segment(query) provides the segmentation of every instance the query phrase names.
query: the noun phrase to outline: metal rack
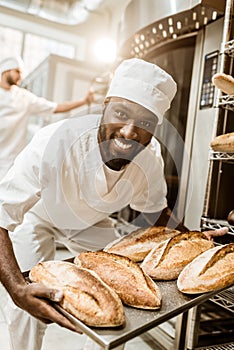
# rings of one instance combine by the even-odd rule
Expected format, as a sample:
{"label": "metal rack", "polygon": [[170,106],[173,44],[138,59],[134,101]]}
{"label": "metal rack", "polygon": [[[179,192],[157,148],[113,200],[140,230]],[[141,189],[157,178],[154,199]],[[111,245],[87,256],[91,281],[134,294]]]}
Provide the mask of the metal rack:
{"label": "metal rack", "polygon": [[[212,151],[211,149],[210,153],[210,157],[209,155],[210,160],[227,161],[233,161],[234,163],[234,153],[230,153],[222,152]],[[233,101],[233,105],[234,107],[234,103]]]}
{"label": "metal rack", "polygon": [[210,299],[211,301],[234,313],[234,287],[232,287],[214,296]]}
{"label": "metal rack", "polygon": [[[187,324],[187,330],[186,349],[189,350],[225,350],[234,349],[233,336],[233,328],[231,331],[231,338],[224,335],[221,340],[217,338],[217,343],[215,337],[225,323],[225,317],[233,318],[232,313],[234,313],[234,287],[231,287],[226,290],[210,298],[208,302],[214,307],[214,313],[226,315],[219,320],[215,320],[215,317],[211,318],[208,323],[211,328],[214,326],[208,337],[209,344],[202,343],[202,327],[204,323],[202,318],[206,312],[207,303],[194,308],[189,312]],[[221,180],[222,172],[225,166],[228,167],[234,163],[234,153],[217,152],[210,149],[209,156],[209,162],[210,162],[205,201],[204,200],[203,214],[201,218],[201,230],[213,230],[224,227],[228,227],[228,234],[215,240],[215,244],[224,244],[234,242],[234,226],[229,225],[228,221],[219,218],[218,211],[218,198],[222,184]],[[226,6],[223,35],[223,41],[220,53],[220,72],[232,74],[233,69],[234,49],[234,40],[230,40],[232,24],[233,8],[234,0],[226,0]],[[215,105],[212,107],[216,108],[216,119],[214,127],[214,135],[227,133],[227,129],[228,119],[230,115],[234,110],[234,95],[224,95],[221,90],[217,90]],[[215,329],[219,321],[220,329]],[[212,180],[216,174],[216,183]],[[216,187],[214,191],[214,183]]]}

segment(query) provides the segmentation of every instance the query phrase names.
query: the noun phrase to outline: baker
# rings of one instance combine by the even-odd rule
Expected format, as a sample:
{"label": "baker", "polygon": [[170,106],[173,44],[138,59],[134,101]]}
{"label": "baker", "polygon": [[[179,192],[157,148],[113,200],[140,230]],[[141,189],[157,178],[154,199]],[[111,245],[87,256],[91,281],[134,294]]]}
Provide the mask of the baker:
{"label": "baker", "polygon": [[59,103],[46,100],[45,98],[39,97],[25,89],[19,86],[21,82],[22,76],[24,69],[24,63],[21,58],[22,57],[15,56],[4,59],[0,63],[0,180],[12,165],[15,158],[25,146],[27,142],[27,128],[30,115],[35,115],[39,117],[48,117],[48,115],[55,113],[67,112],[71,110],[90,103],[94,100],[93,92],[89,91],[85,97],[86,98],[76,101],[70,101]]}
{"label": "baker", "polygon": [[110,215],[129,205],[133,209],[141,213],[139,223],[146,221],[148,226],[152,224],[163,225],[168,223],[172,226],[183,229],[183,225],[171,217],[171,212],[167,207],[167,188],[164,176],[163,162],[160,151],[160,145],[153,135],[158,124],[162,123],[164,114],[169,108],[177,88],[174,79],[158,66],[140,59],[133,58],[122,62],[116,70],[104,101],[102,115],[92,115],[60,121],[45,127],[38,131],[31,141],[16,159],[14,165],[0,184],[0,271],[1,281],[11,297],[4,309],[9,328],[11,341],[15,350],[39,350],[47,323],[54,322],[71,330],[75,330],[74,325],[49,304],[48,300],[61,300],[61,293],[36,284],[27,284],[20,272],[30,269],[40,261],[54,259],[56,246],[55,242],[59,242],[66,246],[74,255],[85,250],[99,250],[116,238],[116,231]]}

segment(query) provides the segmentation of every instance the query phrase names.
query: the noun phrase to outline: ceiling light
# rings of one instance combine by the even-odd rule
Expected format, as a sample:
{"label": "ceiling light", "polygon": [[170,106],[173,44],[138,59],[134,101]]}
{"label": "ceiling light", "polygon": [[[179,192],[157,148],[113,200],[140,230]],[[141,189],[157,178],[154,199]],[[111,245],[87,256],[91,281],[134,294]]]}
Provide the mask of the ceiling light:
{"label": "ceiling light", "polygon": [[116,43],[114,40],[107,38],[103,38],[96,42],[95,46],[94,47],[94,53],[97,59],[102,62],[105,63],[112,63],[114,62],[116,58],[117,48]]}

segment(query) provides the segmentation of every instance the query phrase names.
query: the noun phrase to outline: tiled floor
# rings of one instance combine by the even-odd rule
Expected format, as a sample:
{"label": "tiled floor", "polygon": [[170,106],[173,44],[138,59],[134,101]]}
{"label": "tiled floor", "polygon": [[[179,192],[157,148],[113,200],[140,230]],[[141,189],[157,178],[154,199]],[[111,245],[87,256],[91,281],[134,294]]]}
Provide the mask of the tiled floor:
{"label": "tiled floor", "polygon": [[[80,335],[60,327],[56,324],[52,324],[47,327],[42,350],[63,350],[67,349],[72,350],[83,350],[83,346],[86,340],[86,336],[84,334]],[[155,341],[146,333],[143,337],[137,337],[127,342],[125,346],[125,350],[162,350],[162,347],[157,345]],[[1,307],[4,303],[5,297],[5,292],[3,288],[0,283],[0,350],[10,350],[9,342],[7,333],[7,329],[4,321],[4,317],[1,311]],[[58,258],[62,260],[63,259],[70,257],[65,249],[59,249],[58,254]],[[25,350],[23,349],[13,349],[16,350]]]}

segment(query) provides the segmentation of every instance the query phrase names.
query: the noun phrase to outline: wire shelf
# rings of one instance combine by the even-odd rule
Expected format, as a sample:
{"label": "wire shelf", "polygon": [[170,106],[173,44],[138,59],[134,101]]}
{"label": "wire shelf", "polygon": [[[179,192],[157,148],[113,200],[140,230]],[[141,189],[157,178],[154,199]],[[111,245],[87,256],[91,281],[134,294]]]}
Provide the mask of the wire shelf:
{"label": "wire shelf", "polygon": [[234,94],[230,95],[222,95],[218,97],[218,101],[217,102],[218,106],[213,106],[216,107],[221,107],[225,109],[227,109],[233,111],[234,111]]}
{"label": "wire shelf", "polygon": [[230,57],[234,57],[234,39],[231,40],[225,43],[225,45],[223,53],[224,53],[230,56]]}
{"label": "wire shelf", "polygon": [[208,218],[202,217],[202,229],[206,229],[213,230],[225,227],[228,227],[228,234],[234,235],[234,226],[230,225],[227,221],[223,220],[212,219]]}
{"label": "wire shelf", "polygon": [[211,301],[234,313],[234,287],[232,287],[214,296],[210,299]]}
{"label": "wire shelf", "polygon": [[225,344],[215,345],[203,347],[196,348],[196,350],[234,350],[234,343],[227,343]]}
{"label": "wire shelf", "polygon": [[212,160],[230,161],[234,161],[234,153],[221,152],[217,151],[210,150],[210,154],[209,159]]}

